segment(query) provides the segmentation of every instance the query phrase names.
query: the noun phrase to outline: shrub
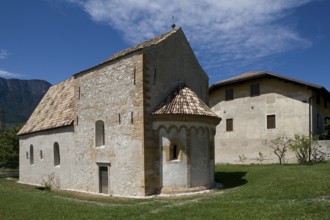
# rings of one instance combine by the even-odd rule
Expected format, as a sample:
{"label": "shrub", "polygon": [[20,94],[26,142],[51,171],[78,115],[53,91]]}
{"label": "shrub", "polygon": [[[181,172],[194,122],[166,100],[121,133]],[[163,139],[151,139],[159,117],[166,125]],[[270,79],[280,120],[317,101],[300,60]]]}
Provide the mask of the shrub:
{"label": "shrub", "polygon": [[285,154],[290,145],[290,142],[291,140],[285,137],[279,137],[271,141],[270,147],[272,148],[274,154],[278,157],[279,161],[279,164],[282,164],[284,157],[285,159]]}
{"label": "shrub", "polygon": [[243,154],[241,155],[239,155],[239,160],[244,166],[247,159],[247,157]]}
{"label": "shrub", "polygon": [[258,154],[259,158],[258,156],[257,161],[261,162],[260,163],[261,165],[262,163],[265,159],[266,156],[264,155],[260,152]]}
{"label": "shrub", "polygon": [[312,138],[309,138],[305,136],[295,135],[294,139],[290,142],[290,147],[295,153],[299,163],[321,162],[325,160],[325,153],[319,150],[320,146],[317,141],[319,140],[316,136]]}

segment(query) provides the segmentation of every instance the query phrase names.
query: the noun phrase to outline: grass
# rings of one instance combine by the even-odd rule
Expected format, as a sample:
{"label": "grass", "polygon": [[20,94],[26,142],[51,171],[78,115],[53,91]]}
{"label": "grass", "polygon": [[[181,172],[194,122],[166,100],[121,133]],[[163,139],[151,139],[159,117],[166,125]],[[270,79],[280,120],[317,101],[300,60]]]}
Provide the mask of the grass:
{"label": "grass", "polygon": [[0,179],[0,219],[156,219],[266,219],[330,219],[330,162],[314,165],[252,165],[248,166],[236,165],[220,165],[216,167],[216,179],[225,185],[225,189],[215,191],[205,194],[167,198],[163,197],[158,197],[147,199],[126,199],[97,196],[59,191],[45,191],[39,190],[34,187],[16,183],[15,180]]}

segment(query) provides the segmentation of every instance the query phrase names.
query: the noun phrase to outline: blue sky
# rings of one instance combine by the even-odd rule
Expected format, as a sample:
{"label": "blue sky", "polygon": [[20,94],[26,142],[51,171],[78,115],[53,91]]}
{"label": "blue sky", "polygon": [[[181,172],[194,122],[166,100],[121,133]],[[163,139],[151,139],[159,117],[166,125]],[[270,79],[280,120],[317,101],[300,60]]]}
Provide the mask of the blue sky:
{"label": "blue sky", "polygon": [[330,89],[330,0],[206,0],[202,1],[182,0],[138,0],[33,0],[29,1],[19,0],[0,0],[0,77],[9,78],[32,79],[42,79],[54,84],[58,83],[70,77],[75,73],[93,66],[115,53],[142,41],[170,30],[173,15],[177,26],[182,27],[199,61],[210,78],[210,84],[249,71],[269,71],[320,85]]}

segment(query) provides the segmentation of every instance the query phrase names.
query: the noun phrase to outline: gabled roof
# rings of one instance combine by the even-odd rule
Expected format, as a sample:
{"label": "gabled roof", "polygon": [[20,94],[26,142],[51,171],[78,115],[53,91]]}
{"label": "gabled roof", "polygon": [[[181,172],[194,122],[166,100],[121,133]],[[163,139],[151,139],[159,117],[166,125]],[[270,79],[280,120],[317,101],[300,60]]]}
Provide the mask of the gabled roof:
{"label": "gabled roof", "polygon": [[198,97],[196,93],[184,85],[180,85],[166,98],[152,114],[155,115],[195,115],[204,116],[217,117],[217,115]]}
{"label": "gabled roof", "polygon": [[148,47],[156,45],[169,37],[174,34],[180,32],[182,32],[182,29],[180,28],[176,29],[174,29],[170,31],[155,37],[151,39],[145,41],[134,46],[116,53],[97,65],[87,69],[79,72],[74,75],[79,75],[79,74],[107,63],[133,53]]}
{"label": "gabled roof", "polygon": [[38,131],[51,129],[70,125],[74,120],[74,78],[72,77],[60,83],[49,88],[49,89],[40,102],[26,123],[19,132],[18,135],[21,135],[36,132]]}
{"label": "gabled roof", "polygon": [[317,90],[321,90],[321,91],[329,94],[329,90],[328,92],[324,87],[314,84],[299,80],[285,76],[265,71],[260,71],[258,72],[248,72],[231,78],[220,81],[212,85],[209,90],[211,94],[211,92],[223,86],[241,82],[248,81],[253,79],[264,78],[270,77],[279,79],[296,84],[312,89]]}
{"label": "gabled roof", "polygon": [[[19,132],[18,135],[21,135],[40,131],[50,129],[71,125],[74,120],[74,77],[71,78],[51,87],[47,92],[34,111],[27,122]],[[163,34],[143,42],[125,50],[118,52],[99,64],[95,66],[79,72],[74,75],[79,75],[79,74],[120,58],[138,51],[151,46],[158,44],[166,39],[176,33],[182,32],[181,28],[175,29]]]}

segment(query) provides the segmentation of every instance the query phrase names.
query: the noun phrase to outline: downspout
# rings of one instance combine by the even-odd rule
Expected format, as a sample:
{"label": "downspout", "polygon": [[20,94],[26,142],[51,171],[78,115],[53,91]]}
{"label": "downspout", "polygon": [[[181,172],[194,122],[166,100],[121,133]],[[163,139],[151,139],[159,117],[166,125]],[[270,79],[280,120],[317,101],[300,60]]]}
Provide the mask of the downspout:
{"label": "downspout", "polygon": [[311,153],[311,146],[312,130],[312,111],[311,106],[312,108],[312,102],[311,104],[312,98],[315,96],[310,96],[309,99],[309,145],[308,160],[310,163]]}
{"label": "downspout", "polygon": [[312,98],[317,97],[315,96],[319,96],[317,95],[319,94],[310,96],[309,99],[309,143],[308,162],[312,161],[311,160],[311,152],[312,148],[311,150],[312,140]]}

